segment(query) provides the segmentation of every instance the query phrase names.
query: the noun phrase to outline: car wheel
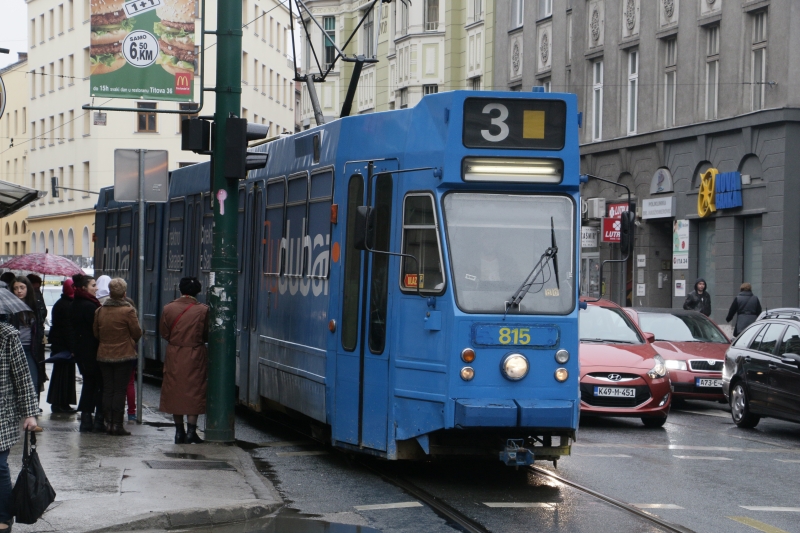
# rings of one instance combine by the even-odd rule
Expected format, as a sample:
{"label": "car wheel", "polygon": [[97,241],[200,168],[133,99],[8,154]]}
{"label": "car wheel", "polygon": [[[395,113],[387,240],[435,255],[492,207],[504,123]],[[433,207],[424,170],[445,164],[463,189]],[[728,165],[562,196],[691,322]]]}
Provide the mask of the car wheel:
{"label": "car wheel", "polygon": [[667,420],[667,417],[660,418],[662,417],[655,418],[647,417],[643,417],[641,420],[645,427],[652,428],[659,428],[663,427]]}
{"label": "car wheel", "polygon": [[737,382],[731,391],[730,398],[730,404],[732,417],[735,424],[741,428],[752,428],[756,426],[760,420],[760,416],[750,413],[749,408],[749,401],[747,395],[746,389],[741,382]]}

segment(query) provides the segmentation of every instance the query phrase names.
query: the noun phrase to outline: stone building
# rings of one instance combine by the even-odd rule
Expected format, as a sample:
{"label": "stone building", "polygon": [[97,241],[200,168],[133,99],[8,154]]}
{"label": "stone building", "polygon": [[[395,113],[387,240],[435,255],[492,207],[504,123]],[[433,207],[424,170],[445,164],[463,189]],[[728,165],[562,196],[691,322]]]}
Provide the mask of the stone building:
{"label": "stone building", "polygon": [[[597,262],[619,256],[618,244],[602,242],[604,237],[613,238],[613,222],[601,220],[617,214],[617,202],[624,201],[624,189],[593,180],[583,188],[584,202],[582,290],[586,293],[599,292],[622,304],[679,308],[698,276],[707,279],[713,303],[713,318],[721,322],[742,281],[750,281],[765,307],[797,306],[800,245],[800,210],[793,204],[800,186],[800,93],[793,90],[800,77],[800,54],[792,43],[800,36],[800,9],[792,0],[512,0],[498,4],[496,16],[495,84],[513,90],[529,90],[532,85],[543,85],[547,90],[577,93],[583,115],[581,171],[629,186],[634,196],[638,225],[634,254],[624,267],[608,265],[600,281]],[[716,211],[708,208],[716,200]]]}

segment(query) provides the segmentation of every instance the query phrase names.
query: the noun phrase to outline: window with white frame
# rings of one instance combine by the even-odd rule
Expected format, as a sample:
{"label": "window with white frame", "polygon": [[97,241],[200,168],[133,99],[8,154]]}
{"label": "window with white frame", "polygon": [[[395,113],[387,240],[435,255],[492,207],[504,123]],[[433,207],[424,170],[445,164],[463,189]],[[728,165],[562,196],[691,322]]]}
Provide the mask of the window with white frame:
{"label": "window with white frame", "polygon": [[766,64],[767,58],[766,54],[767,40],[767,12],[763,11],[752,15],[753,25],[753,34],[751,59],[752,110],[759,110],[764,108],[764,102],[766,79]]}
{"label": "window with white frame", "polygon": [[364,21],[362,34],[364,39],[363,47],[364,55],[368,58],[374,57],[374,10],[371,10]]}
{"label": "window with white frame", "polygon": [[719,26],[713,26],[707,30],[706,74],[706,89],[705,116],[708,120],[717,118],[719,81]]}
{"label": "window with white frame", "polygon": [[628,92],[627,96],[628,100],[627,113],[627,131],[628,135],[637,133],[638,97],[638,61],[639,57],[638,50],[633,50],[628,53]]}
{"label": "window with white frame", "polygon": [[408,106],[408,88],[404,88],[399,91],[400,109],[407,108]]}
{"label": "window with white frame", "polygon": [[475,22],[479,21],[483,19],[483,0],[472,0],[473,4],[473,21]]}
{"label": "window with white frame", "polygon": [[602,136],[603,94],[603,60],[597,60],[592,65],[593,90],[592,105],[592,140],[600,140]]}
{"label": "window with white frame", "polygon": [[669,128],[675,126],[675,109],[677,82],[677,40],[673,38],[665,41],[665,89],[664,93],[665,97],[665,127]]}
{"label": "window with white frame", "polygon": [[439,23],[439,0],[425,0],[425,31],[437,31]]}
{"label": "window with white frame", "polygon": [[471,89],[477,91],[481,90],[481,76],[473,77],[470,81]]}
{"label": "window with white frame", "polygon": [[566,59],[566,63],[569,64],[571,63],[572,47],[572,36],[573,30],[572,17],[571,13],[567,15],[567,28]]}
{"label": "window with white frame", "polygon": [[400,16],[401,27],[400,29],[401,35],[408,35],[409,19],[409,7],[406,3],[401,1],[400,4],[401,15]]}
{"label": "window with white frame", "polygon": [[511,27],[514,28],[520,27],[523,25],[524,5],[524,0],[511,0]]}
{"label": "window with white frame", "polygon": [[552,92],[552,79],[549,77],[540,80],[540,86],[544,88],[544,92],[548,93]]}
{"label": "window with white frame", "polygon": [[327,16],[323,18],[323,25],[324,29],[323,40],[324,50],[325,66],[326,70],[333,63],[336,56],[335,41],[335,16]]}
{"label": "window with white frame", "polygon": [[552,15],[553,4],[553,0],[538,0],[539,4],[539,9],[538,18],[540,19],[548,17]]}
{"label": "window with white frame", "polygon": [[429,84],[431,85],[423,85],[423,94],[425,95],[434,94],[438,93],[438,85],[434,84]]}

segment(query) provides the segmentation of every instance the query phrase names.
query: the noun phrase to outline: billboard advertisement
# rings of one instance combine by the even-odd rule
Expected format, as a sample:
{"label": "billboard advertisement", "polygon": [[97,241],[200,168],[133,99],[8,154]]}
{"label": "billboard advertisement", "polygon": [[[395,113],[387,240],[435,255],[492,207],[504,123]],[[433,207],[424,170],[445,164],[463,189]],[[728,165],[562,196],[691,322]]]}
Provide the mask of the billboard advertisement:
{"label": "billboard advertisement", "polygon": [[194,100],[194,79],[198,64],[195,45],[195,0],[90,0],[91,11],[90,72],[91,96],[188,102]]}
{"label": "billboard advertisement", "polygon": [[675,220],[673,223],[673,269],[678,270],[687,270],[689,267],[689,231],[690,225],[688,220]]}

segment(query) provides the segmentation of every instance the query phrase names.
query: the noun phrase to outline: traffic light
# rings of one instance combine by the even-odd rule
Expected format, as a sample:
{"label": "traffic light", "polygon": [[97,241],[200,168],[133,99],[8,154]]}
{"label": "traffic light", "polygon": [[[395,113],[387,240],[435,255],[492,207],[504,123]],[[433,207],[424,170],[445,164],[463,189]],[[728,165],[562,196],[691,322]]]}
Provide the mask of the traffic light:
{"label": "traffic light", "polygon": [[51,194],[52,198],[58,198],[59,196],[58,177],[54,176],[52,177],[51,178]]}
{"label": "traffic light", "polygon": [[211,123],[206,120],[194,118],[192,119],[183,119],[181,122],[181,149],[187,151],[192,151],[196,153],[208,154],[210,149],[210,141]]}
{"label": "traffic light", "polygon": [[635,223],[635,213],[631,210],[623,211],[620,215],[620,248],[623,255],[626,259],[633,250],[634,245]]}
{"label": "traffic light", "polygon": [[267,163],[268,154],[248,151],[248,142],[266,138],[269,132],[269,126],[253,123],[248,123],[246,119],[238,118],[228,118],[226,124],[225,153],[225,178],[236,179],[245,179],[247,171],[264,168]]}

